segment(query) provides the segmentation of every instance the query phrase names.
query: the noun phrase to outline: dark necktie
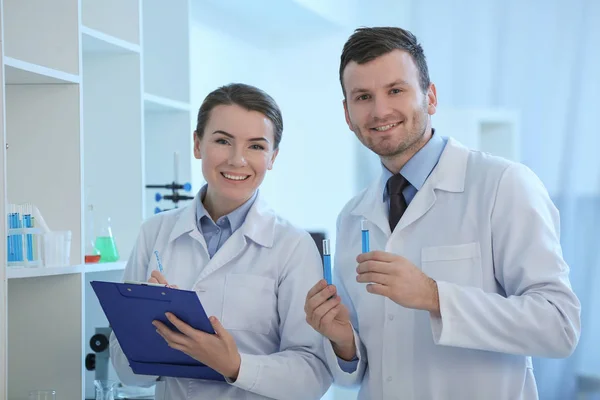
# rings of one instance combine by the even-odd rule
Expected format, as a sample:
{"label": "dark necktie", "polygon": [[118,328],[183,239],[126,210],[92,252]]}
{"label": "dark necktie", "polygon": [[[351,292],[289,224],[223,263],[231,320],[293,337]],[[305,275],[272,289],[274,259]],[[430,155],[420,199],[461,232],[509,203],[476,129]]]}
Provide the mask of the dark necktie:
{"label": "dark necktie", "polygon": [[407,204],[402,191],[409,183],[401,174],[396,174],[387,180],[387,189],[389,196],[390,203],[389,220],[390,228],[392,233],[407,207]]}

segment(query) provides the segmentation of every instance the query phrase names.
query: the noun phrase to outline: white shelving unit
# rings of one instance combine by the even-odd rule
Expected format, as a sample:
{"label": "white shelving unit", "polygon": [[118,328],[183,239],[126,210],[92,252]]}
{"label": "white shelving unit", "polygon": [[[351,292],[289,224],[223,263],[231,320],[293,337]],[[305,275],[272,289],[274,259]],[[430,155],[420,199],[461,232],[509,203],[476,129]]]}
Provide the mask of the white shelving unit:
{"label": "white shelving unit", "polygon": [[[31,0],[0,0],[0,138],[0,232],[6,237],[6,204],[28,202],[36,205],[51,229],[72,231],[71,264],[59,267],[6,268],[6,239],[0,247],[0,400],[26,399],[29,390],[53,388],[61,400],[94,398],[93,373],[85,370],[84,357],[90,352],[89,341],[96,328],[108,325],[89,284],[90,280],[119,280],[135,241],[142,221],[154,213],[156,192],[144,189],[146,184],[165,184],[173,181],[173,153],[180,153],[179,179],[187,183],[191,177],[192,119],[190,100],[189,58],[190,0]],[[116,263],[84,264],[86,209],[93,203],[96,229],[109,217],[121,258]]]}
{"label": "white shelving unit", "polygon": [[[7,395],[7,355],[6,351],[7,347],[7,289],[6,280],[7,270],[2,262],[2,267],[0,267],[0,400],[5,400]],[[6,134],[4,112],[0,112],[0,138],[1,142],[0,149],[0,231],[4,242],[6,222],[6,213],[5,209],[6,201],[6,150],[5,152]],[[2,14],[3,6],[3,0],[0,0],[0,65],[4,65],[5,58],[3,49],[4,47],[3,22]],[[0,84],[0,110],[4,110],[5,106],[4,84]],[[2,244],[0,247],[0,260],[7,260],[6,245]],[[5,67],[0,68],[0,82],[5,82]]]}

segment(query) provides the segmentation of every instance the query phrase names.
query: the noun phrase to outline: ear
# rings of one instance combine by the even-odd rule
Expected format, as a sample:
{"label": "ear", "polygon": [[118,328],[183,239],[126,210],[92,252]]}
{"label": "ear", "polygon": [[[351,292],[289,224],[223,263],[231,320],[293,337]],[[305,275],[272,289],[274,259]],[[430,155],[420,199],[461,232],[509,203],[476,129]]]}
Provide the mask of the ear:
{"label": "ear", "polygon": [[273,168],[273,165],[276,158],[278,154],[279,150],[279,148],[274,151],[268,164],[268,165],[267,169],[270,170]]}
{"label": "ear", "polygon": [[343,101],[344,112],[345,114],[345,119],[348,126],[351,131],[353,131],[353,127],[349,114],[348,106],[347,101],[345,98]]}
{"label": "ear", "polygon": [[429,116],[435,114],[437,106],[437,96],[435,84],[431,83],[427,93],[428,108],[427,108]]}
{"label": "ear", "polygon": [[195,158],[200,160],[202,158],[201,155],[200,147],[201,143],[201,140],[197,134],[196,130],[195,132],[194,130],[193,135],[194,146],[193,150],[194,156]]}

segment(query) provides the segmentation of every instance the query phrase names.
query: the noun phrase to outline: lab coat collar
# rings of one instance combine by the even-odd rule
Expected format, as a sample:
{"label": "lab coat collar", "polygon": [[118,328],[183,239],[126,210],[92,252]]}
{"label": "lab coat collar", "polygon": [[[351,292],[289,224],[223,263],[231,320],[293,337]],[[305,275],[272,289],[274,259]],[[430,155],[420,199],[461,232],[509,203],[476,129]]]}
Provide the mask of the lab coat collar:
{"label": "lab coat collar", "polygon": [[[266,203],[259,190],[255,200],[248,213],[244,222],[239,230],[245,237],[264,247],[272,247],[274,240],[274,232],[276,220],[276,216]],[[183,208],[170,234],[169,241],[172,241],[187,233],[196,232],[196,236],[201,236],[196,223],[196,212],[198,204],[201,200],[201,194],[199,191],[194,198],[192,203]]]}
{"label": "lab coat collar", "polygon": [[[464,191],[466,172],[469,150],[453,138],[449,138],[446,146],[440,157],[439,162],[416,195],[398,225],[399,231],[422,216],[432,207],[436,200],[435,189],[451,192],[460,192]],[[383,231],[389,235],[390,231],[385,203],[380,200],[384,189],[385,181],[381,175],[367,189],[363,197],[351,211],[353,215],[362,216],[374,223]]]}
{"label": "lab coat collar", "polygon": [[445,148],[440,157],[438,164],[434,169],[428,180],[424,186],[426,186],[428,181],[432,188],[450,192],[464,192],[466,173],[469,155],[469,149],[456,140],[450,137]]}

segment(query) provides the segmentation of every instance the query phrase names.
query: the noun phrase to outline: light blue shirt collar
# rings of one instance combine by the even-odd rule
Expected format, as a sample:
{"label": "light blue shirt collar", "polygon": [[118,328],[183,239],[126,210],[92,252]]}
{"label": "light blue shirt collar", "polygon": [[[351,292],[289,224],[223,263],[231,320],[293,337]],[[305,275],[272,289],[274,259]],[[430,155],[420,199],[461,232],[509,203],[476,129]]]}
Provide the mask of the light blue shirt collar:
{"label": "light blue shirt collar", "polygon": [[[228,214],[220,218],[219,220],[223,219],[228,220],[232,233],[241,227],[245,220],[247,215],[257,196],[258,192],[257,189],[249,200],[248,200],[239,207]],[[202,233],[201,224],[202,217],[205,217],[212,221],[212,219],[203,204],[203,200],[206,194],[207,188],[207,183],[201,189],[198,203],[197,205],[196,218],[198,229]]]}
{"label": "light blue shirt collar", "polygon": [[[400,173],[417,191],[421,189],[423,185],[437,164],[446,145],[447,139],[435,134],[435,130],[433,130],[431,138],[401,169]],[[383,172],[382,176],[383,182],[383,202],[387,201],[389,197],[387,191],[386,183],[393,174],[382,164]]]}

